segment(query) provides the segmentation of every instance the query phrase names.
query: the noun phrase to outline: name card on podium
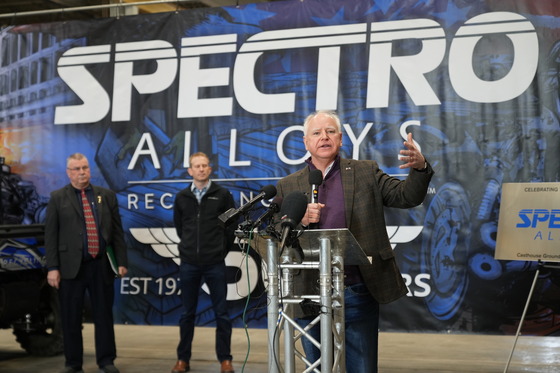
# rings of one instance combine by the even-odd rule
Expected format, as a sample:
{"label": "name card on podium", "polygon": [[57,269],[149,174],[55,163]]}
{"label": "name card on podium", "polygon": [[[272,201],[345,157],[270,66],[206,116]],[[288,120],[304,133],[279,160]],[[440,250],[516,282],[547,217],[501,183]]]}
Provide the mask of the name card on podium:
{"label": "name card on podium", "polygon": [[499,215],[496,244],[495,259],[506,260],[560,262],[560,183],[552,182],[548,183],[503,183],[502,188],[501,205]]}

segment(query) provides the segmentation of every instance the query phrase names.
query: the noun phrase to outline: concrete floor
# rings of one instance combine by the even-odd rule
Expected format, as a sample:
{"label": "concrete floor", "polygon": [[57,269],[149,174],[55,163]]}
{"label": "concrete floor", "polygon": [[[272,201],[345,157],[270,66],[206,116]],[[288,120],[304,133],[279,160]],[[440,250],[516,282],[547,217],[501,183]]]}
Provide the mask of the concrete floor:
{"label": "concrete floor", "polygon": [[[435,373],[458,372],[504,372],[514,341],[514,336],[389,333],[380,333],[380,373],[403,373],[416,372]],[[178,328],[167,326],[116,325],[118,356],[116,365],[122,373],[169,373],[176,360],[175,350],[178,339]],[[519,337],[508,372],[560,372],[560,337]],[[235,372],[268,373],[267,331],[263,329],[234,329],[232,346]],[[57,373],[63,368],[64,360],[62,356],[43,358],[29,356],[20,348],[10,330],[0,330],[0,373],[26,373],[30,372]],[[220,372],[214,353],[214,328],[196,328],[191,373]],[[97,372],[93,346],[93,328],[91,324],[84,324],[85,363],[83,367],[86,373]],[[303,365],[297,363],[296,372],[303,372]]]}

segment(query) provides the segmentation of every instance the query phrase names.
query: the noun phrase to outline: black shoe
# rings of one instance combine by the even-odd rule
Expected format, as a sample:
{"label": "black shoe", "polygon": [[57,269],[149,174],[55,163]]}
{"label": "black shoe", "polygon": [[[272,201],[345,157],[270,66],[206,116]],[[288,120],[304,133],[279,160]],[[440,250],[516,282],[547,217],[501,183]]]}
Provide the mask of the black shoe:
{"label": "black shoe", "polygon": [[111,364],[112,365],[107,365],[100,368],[99,373],[120,373],[120,372],[115,366]]}
{"label": "black shoe", "polygon": [[72,367],[66,367],[60,372],[63,373],[84,373],[84,371],[80,368],[81,369],[76,369]]}

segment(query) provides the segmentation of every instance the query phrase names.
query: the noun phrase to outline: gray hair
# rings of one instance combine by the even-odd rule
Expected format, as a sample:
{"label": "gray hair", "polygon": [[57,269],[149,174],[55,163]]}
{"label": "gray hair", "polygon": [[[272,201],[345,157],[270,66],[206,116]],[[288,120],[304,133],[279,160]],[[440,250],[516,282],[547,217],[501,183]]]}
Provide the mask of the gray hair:
{"label": "gray hair", "polygon": [[74,153],[67,157],[67,159],[66,163],[68,167],[68,164],[73,160],[79,160],[86,159],[87,161],[87,157],[84,154],[80,153]]}
{"label": "gray hair", "polygon": [[308,115],[305,120],[303,125],[304,127],[304,135],[307,135],[309,124],[310,121],[314,118],[319,115],[324,115],[332,119],[335,123],[337,127],[338,132],[340,133],[341,131],[341,123],[340,119],[338,115],[335,111],[329,110],[318,110]]}

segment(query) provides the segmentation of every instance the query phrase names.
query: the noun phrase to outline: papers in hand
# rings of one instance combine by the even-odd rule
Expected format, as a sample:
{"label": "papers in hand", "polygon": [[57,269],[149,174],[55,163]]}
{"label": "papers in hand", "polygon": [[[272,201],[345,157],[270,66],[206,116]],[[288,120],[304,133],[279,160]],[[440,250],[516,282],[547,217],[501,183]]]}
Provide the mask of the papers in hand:
{"label": "papers in hand", "polygon": [[118,267],[117,261],[112,246],[107,246],[106,248],[106,252],[108,257],[111,268],[114,273],[116,277],[120,277]]}

